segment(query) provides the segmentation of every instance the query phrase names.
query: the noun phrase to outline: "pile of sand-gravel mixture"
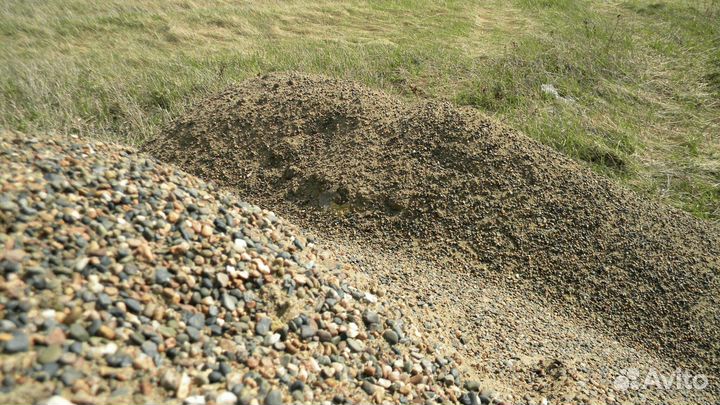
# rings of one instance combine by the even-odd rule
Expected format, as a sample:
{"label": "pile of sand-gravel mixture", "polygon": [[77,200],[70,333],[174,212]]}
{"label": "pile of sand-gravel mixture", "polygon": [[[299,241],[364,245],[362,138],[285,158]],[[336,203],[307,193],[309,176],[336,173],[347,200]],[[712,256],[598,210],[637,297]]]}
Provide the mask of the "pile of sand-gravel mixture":
{"label": "pile of sand-gravel mixture", "polygon": [[86,405],[93,404],[279,405],[285,403],[478,403],[503,400],[468,374],[442,344],[434,343],[422,324],[405,318],[406,306],[387,302],[383,288],[359,272],[357,266],[342,262],[272,212],[250,205],[172,166],[159,163],[129,148],[76,138],[34,137],[0,131],[0,350],[0,404]]}
{"label": "pile of sand-gravel mixture", "polygon": [[[622,188],[539,143],[498,125],[475,112],[439,102],[410,103],[353,83],[299,74],[271,74],[244,82],[200,103],[144,147],[149,153],[201,177],[231,188],[247,199],[276,210],[320,235],[398,292],[399,299],[420,299],[420,310],[435,298],[446,303],[430,308],[468,334],[459,345],[466,355],[494,360],[492,353],[512,347],[518,358],[543,352],[546,357],[578,357],[619,368],[654,364],[706,373],[710,381],[703,395],[717,391],[720,345],[720,230],[716,224],[702,221]],[[488,343],[478,312],[495,299],[517,303],[522,309],[503,313],[511,325],[504,326],[513,343]],[[578,345],[579,337],[560,336],[556,331],[564,328],[641,354],[634,364],[599,355],[601,349]],[[540,344],[518,336],[521,330],[546,315],[559,323],[540,325]],[[639,395],[664,399],[676,394],[649,391]],[[508,373],[503,381],[514,381]]]}

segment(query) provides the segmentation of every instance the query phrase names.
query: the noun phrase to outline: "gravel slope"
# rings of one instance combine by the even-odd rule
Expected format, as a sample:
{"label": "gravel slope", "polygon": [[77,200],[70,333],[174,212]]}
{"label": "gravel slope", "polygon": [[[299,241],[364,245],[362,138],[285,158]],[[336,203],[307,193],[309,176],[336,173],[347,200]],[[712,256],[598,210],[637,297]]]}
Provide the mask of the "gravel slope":
{"label": "gravel slope", "polygon": [[[665,360],[670,365],[718,375],[720,347],[720,231],[717,226],[640,197],[596,175],[532,140],[489,122],[472,111],[457,109],[446,103],[432,102],[413,105],[352,83],[298,74],[274,74],[247,81],[202,103],[168,127],[162,135],[144,148],[154,156],[237,191],[240,195],[274,209],[344,247],[353,243],[413,261],[425,260],[443,269],[445,281],[471,277],[468,286],[491,284],[546,307],[583,328],[591,328],[611,340]],[[423,272],[419,265],[412,271]]]}
{"label": "gravel slope", "polygon": [[216,404],[347,403],[437,403],[454,402],[476,403],[495,395],[462,375],[453,356],[443,356],[442,344],[434,347],[421,326],[405,320],[406,305],[385,301],[382,287],[369,288],[369,280],[353,266],[336,261],[330,252],[323,251],[309,238],[271,212],[246,203],[194,177],[124,147],[70,138],[32,139],[24,134],[0,133],[0,330],[0,403],[158,403]]}

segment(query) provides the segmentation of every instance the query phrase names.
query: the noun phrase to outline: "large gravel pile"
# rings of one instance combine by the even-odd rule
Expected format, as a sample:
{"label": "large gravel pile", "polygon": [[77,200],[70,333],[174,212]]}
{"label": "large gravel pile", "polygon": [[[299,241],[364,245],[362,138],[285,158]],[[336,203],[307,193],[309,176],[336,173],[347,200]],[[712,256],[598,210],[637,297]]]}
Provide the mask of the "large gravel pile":
{"label": "large gravel pile", "polygon": [[0,137],[0,393],[1,403],[31,403],[48,399],[54,404],[177,402],[229,404],[334,403],[487,403],[493,393],[483,391],[477,382],[463,380],[452,358],[444,357],[421,336],[422,327],[406,324],[402,306],[387,306],[382,289],[367,292],[353,282],[363,278],[354,267],[335,263],[328,253],[319,252],[313,242],[272,213],[241,201],[175,168],[158,163],[127,148],[74,139],[35,139],[5,132]]}
{"label": "large gravel pile", "polygon": [[549,305],[566,316],[636,347],[665,356],[672,364],[708,371],[715,376],[720,369],[720,230],[715,226],[638,196],[594,174],[561,155],[521,135],[495,125],[472,111],[457,109],[447,103],[429,102],[414,105],[352,83],[298,74],[274,74],[247,81],[204,102],[168,127],[162,135],[145,148],[163,161],[172,162],[204,178],[214,180],[325,235],[334,234],[362,245],[436,262],[448,279],[470,277],[469,288],[491,282]]}

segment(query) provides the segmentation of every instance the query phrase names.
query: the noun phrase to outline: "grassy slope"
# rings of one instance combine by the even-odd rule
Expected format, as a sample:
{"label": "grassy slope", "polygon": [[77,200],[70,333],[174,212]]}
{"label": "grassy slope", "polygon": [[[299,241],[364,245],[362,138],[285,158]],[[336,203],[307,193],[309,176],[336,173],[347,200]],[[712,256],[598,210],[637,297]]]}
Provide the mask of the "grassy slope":
{"label": "grassy slope", "polygon": [[[439,97],[476,107],[608,175],[705,218],[720,219],[720,0],[629,1],[622,2],[557,0],[415,1],[334,2],[280,1],[247,2],[198,0],[116,0],[100,2],[85,0],[9,1],[0,2],[0,126],[27,131],[42,130],[83,133],[137,144],[157,132],[160,126],[197,100],[233,82],[262,72],[291,69],[328,74],[357,80],[409,97]],[[551,84],[571,102],[556,99],[540,91],[543,84]]]}

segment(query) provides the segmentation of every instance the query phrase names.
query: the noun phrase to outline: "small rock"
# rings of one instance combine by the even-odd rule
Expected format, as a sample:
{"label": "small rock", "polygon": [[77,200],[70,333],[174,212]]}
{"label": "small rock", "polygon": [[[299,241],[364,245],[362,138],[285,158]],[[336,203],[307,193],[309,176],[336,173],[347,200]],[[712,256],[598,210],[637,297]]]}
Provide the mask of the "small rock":
{"label": "small rock", "polygon": [[4,200],[0,200],[0,210],[5,211],[14,212],[18,211],[19,208],[17,204],[12,201],[7,200],[3,199]]}
{"label": "small rock", "polygon": [[124,300],[124,301],[128,310],[134,314],[138,314],[142,312],[142,306],[139,301],[136,300],[131,298],[128,298]]}
{"label": "small rock", "polygon": [[329,332],[325,330],[321,330],[317,332],[317,335],[320,341],[323,342],[328,342],[332,340],[332,334]]}
{"label": "small rock", "polygon": [[399,338],[398,334],[394,331],[390,329],[388,329],[383,333],[383,337],[390,345],[394,345],[399,342]]}
{"label": "small rock", "polygon": [[75,270],[79,272],[85,269],[89,263],[90,259],[87,257],[81,257],[83,258],[78,259],[75,264]]}
{"label": "small rock", "polygon": [[217,396],[216,401],[215,399],[217,405],[235,405],[238,399],[236,395],[233,393],[229,391],[223,391]]}
{"label": "small rock", "polygon": [[[103,356],[115,354],[118,350],[117,343],[111,342],[105,345],[90,348],[87,350],[97,356]],[[83,346],[79,345],[80,346],[70,347],[74,350],[77,349],[76,353],[81,354]],[[78,343],[80,342],[75,342]]]}
{"label": "small rock", "polygon": [[225,273],[218,273],[216,277],[217,280],[220,285],[220,286],[224,288],[228,286],[230,281],[229,276]]}
{"label": "small rock", "polygon": [[213,371],[208,375],[208,379],[210,383],[218,383],[222,381],[224,377],[223,374],[217,371]]}
{"label": "small rock", "polygon": [[161,376],[160,383],[163,388],[169,391],[174,391],[178,388],[180,378],[175,370],[168,370]]}
{"label": "small rock", "polygon": [[167,216],[167,218],[168,222],[173,223],[177,222],[180,216],[176,211],[171,211]]}
{"label": "small rock", "polygon": [[112,304],[112,300],[108,295],[104,293],[100,293],[97,297],[96,304],[100,309],[105,309],[109,308]]}
{"label": "small rock", "polygon": [[378,324],[380,321],[379,317],[377,313],[372,311],[367,310],[363,312],[362,318],[365,323],[369,325],[376,324]]}
{"label": "small rock", "polygon": [[83,342],[89,340],[89,333],[82,325],[78,323],[74,323],[69,329],[69,336],[75,340]]}
{"label": "small rock", "polygon": [[150,340],[147,340],[141,344],[141,348],[144,353],[149,356],[152,357],[156,356],[158,353],[158,348],[156,343]]}
{"label": "small rock", "polygon": [[348,347],[354,352],[361,352],[365,350],[365,344],[360,341],[352,338],[347,340]]}
{"label": "small rock", "polygon": [[38,352],[37,361],[38,363],[43,364],[55,363],[59,360],[63,353],[62,347],[59,345],[52,345],[42,349]]}
{"label": "small rock", "polygon": [[189,395],[191,383],[191,378],[184,372],[180,378],[180,380],[176,392],[176,398],[180,399],[184,399]]}
{"label": "small rock", "polygon": [[198,329],[191,326],[186,327],[186,333],[188,336],[191,342],[196,342],[200,341],[201,333]]}
{"label": "small rock", "polygon": [[155,281],[157,284],[164,285],[168,284],[171,280],[172,279],[172,275],[167,269],[163,267],[160,267],[155,270]]}
{"label": "small rock", "polygon": [[266,317],[261,319],[256,323],[255,330],[256,334],[260,336],[264,336],[268,334],[270,330],[271,324],[272,326],[272,321],[271,319]]}
{"label": "small rock", "polygon": [[65,342],[66,338],[65,334],[62,329],[58,328],[54,328],[47,336],[45,342],[48,345],[52,345],[56,344],[61,345]]}
{"label": "small rock", "polygon": [[28,336],[25,333],[17,332],[13,334],[11,339],[5,344],[4,351],[7,353],[13,353],[26,352],[29,348],[30,344]]}
{"label": "small rock", "polygon": [[376,389],[375,385],[367,381],[363,381],[361,385],[362,390],[367,394],[369,395],[373,395]]}
{"label": "small rock", "polygon": [[221,362],[219,366],[219,371],[225,376],[227,376],[232,373],[232,367],[226,362]]}
{"label": "small rock", "polygon": [[129,356],[122,352],[116,352],[118,353],[107,355],[105,359],[108,365],[115,368],[121,368],[128,367],[132,365],[132,360]]}
{"label": "small rock", "polygon": [[464,384],[464,388],[469,391],[473,391],[478,392],[480,391],[480,384],[478,381],[474,381],[470,380],[471,381],[466,381]]}
{"label": "small rock", "polygon": [[247,243],[245,240],[241,239],[235,239],[234,242],[233,248],[238,252],[244,252],[247,247]]}
{"label": "small rock", "polygon": [[282,395],[280,391],[278,390],[273,390],[268,393],[263,402],[264,405],[281,405],[283,404]]}
{"label": "small rock", "polygon": [[312,324],[308,325],[303,325],[301,328],[301,332],[300,334],[303,339],[309,339],[313,337],[314,337],[317,332],[317,327]]}
{"label": "small rock", "polygon": [[305,385],[302,381],[298,380],[295,380],[290,386],[290,391],[303,391],[304,389]]}
{"label": "small rock", "polygon": [[224,293],[221,297],[221,302],[224,308],[225,308],[230,311],[234,311],[237,307],[237,298],[229,294]]}
{"label": "small rock", "polygon": [[75,369],[70,367],[65,367],[60,378],[61,382],[66,386],[70,387],[79,379],[83,378],[83,374]]}
{"label": "small rock", "polygon": [[205,317],[204,315],[200,313],[195,313],[197,314],[192,315],[187,322],[188,325],[200,330],[204,328],[205,326]]}
{"label": "small rock", "polygon": [[40,405],[75,405],[70,401],[60,396],[53,396],[44,401],[40,402]]}
{"label": "small rock", "polygon": [[154,363],[152,358],[144,353],[139,353],[133,360],[133,368],[140,370],[149,370],[154,367]]}
{"label": "small rock", "polygon": [[359,329],[358,325],[353,322],[352,322],[347,325],[347,329],[346,334],[349,338],[354,338],[358,336],[359,334]]}
{"label": "small rock", "polygon": [[376,303],[378,300],[377,296],[376,295],[369,292],[367,292],[364,296],[363,298],[368,302],[372,303]]}
{"label": "small rock", "polygon": [[105,338],[110,340],[114,340],[116,335],[115,331],[113,329],[106,325],[101,325],[98,330],[98,335]]}
{"label": "small rock", "polygon": [[[184,398],[183,404],[186,405],[205,405],[206,401],[205,396],[201,395],[193,395],[195,396],[190,396],[185,399]],[[218,404],[219,405],[219,401]]]}
{"label": "small rock", "polygon": [[169,326],[163,325],[157,329],[160,334],[165,337],[173,337],[177,336],[177,331],[176,329]]}

